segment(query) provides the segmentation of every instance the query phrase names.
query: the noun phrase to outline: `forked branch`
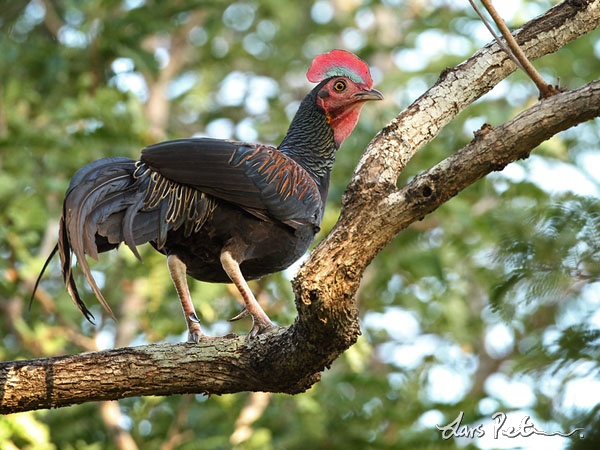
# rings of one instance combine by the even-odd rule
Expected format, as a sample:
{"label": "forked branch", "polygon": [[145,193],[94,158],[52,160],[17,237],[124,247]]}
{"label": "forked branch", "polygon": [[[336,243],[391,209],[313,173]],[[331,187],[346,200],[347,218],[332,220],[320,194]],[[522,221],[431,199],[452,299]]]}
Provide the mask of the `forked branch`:
{"label": "forked branch", "polygon": [[506,42],[506,44],[496,33],[476,4],[474,0],[468,0],[473,8],[480,17],[487,28],[499,44],[506,52],[509,56],[531,79],[537,87],[540,93],[540,98],[545,98],[558,93],[558,89],[554,86],[547,83],[535,68],[517,42],[504,21],[493,5],[492,0],[480,0],[500,31]]}

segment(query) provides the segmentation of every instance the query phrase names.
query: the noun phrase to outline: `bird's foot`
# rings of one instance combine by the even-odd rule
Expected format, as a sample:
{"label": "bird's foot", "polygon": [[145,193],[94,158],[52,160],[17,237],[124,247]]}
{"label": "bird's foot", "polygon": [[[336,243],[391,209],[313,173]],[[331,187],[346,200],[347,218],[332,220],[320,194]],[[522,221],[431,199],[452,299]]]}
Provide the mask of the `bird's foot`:
{"label": "bird's foot", "polygon": [[186,321],[188,330],[188,342],[199,343],[203,339],[210,338],[203,333],[200,326],[200,322],[196,314],[192,313],[186,317]]}
{"label": "bird's foot", "polygon": [[226,335],[217,337],[209,336],[202,332],[200,326],[200,322],[198,318],[195,313],[191,313],[186,319],[188,327],[188,342],[198,344],[202,340],[210,340],[231,339],[239,337],[234,333],[230,333]]}
{"label": "bird's foot", "polygon": [[253,317],[253,325],[249,333],[246,337],[246,341],[256,338],[258,335],[266,333],[276,328],[277,328],[266,316],[264,317]]}
{"label": "bird's foot", "polygon": [[255,316],[250,313],[245,307],[240,313],[233,317],[228,320],[230,322],[234,322],[251,315],[253,319],[253,325],[249,333],[246,337],[246,340],[252,339],[259,335],[264,333],[276,327],[270,320],[266,314],[264,316],[260,315]]}
{"label": "bird's foot", "polygon": [[247,308],[244,308],[240,313],[233,317],[228,320],[230,322],[234,322],[246,317],[246,316],[251,315],[253,319],[253,325],[249,333],[246,337],[246,341],[254,338],[260,334],[263,334],[276,327],[270,320],[267,315],[254,315],[249,312]]}
{"label": "bird's foot", "polygon": [[200,331],[195,331],[189,330],[188,334],[188,338],[187,342],[198,344],[201,340],[205,339],[209,337]]}

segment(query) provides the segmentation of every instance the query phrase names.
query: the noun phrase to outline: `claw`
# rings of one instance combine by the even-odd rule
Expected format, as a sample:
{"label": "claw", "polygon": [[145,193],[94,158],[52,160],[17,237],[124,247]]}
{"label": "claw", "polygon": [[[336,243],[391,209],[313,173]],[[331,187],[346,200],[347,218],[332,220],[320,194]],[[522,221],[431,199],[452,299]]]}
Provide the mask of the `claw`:
{"label": "claw", "polygon": [[198,318],[195,314],[190,314],[186,319],[188,330],[188,342],[199,343],[201,339],[208,337],[202,332]]}
{"label": "claw", "polygon": [[193,312],[186,316],[186,322],[188,330],[188,342],[199,343],[201,339],[205,339],[208,337],[202,331],[200,325],[200,321],[197,316],[195,312]]}
{"label": "claw", "polygon": [[188,334],[188,342],[194,343],[197,344],[203,339],[207,337],[206,335],[199,331],[192,331],[190,330]]}
{"label": "claw", "polygon": [[248,316],[248,315],[252,316],[253,321],[253,325],[249,333],[246,337],[246,341],[252,339],[259,335],[267,332],[272,329],[277,327],[267,318],[263,317],[256,317],[251,314],[245,307],[240,313],[233,317],[229,319],[229,322],[237,321]]}
{"label": "claw", "polygon": [[228,320],[229,322],[233,322],[241,319],[245,317],[250,313],[248,311],[245,307],[240,313],[233,317]]}
{"label": "claw", "polygon": [[246,341],[256,338],[258,335],[266,333],[273,329],[277,328],[271,321],[267,320],[266,321],[253,318],[253,325],[250,331],[246,337]]}

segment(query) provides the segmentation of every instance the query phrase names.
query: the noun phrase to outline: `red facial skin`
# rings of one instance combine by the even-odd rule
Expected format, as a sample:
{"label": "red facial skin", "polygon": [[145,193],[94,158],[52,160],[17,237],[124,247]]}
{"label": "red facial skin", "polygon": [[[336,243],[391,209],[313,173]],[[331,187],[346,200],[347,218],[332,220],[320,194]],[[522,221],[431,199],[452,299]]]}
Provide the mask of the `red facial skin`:
{"label": "red facial skin", "polygon": [[383,99],[382,94],[378,91],[362,83],[357,83],[346,77],[341,76],[332,78],[324,85],[318,94],[317,103],[323,110],[326,114],[330,125],[334,132],[334,137],[337,145],[340,146],[344,139],[350,135],[358,120],[360,112],[366,101]]}

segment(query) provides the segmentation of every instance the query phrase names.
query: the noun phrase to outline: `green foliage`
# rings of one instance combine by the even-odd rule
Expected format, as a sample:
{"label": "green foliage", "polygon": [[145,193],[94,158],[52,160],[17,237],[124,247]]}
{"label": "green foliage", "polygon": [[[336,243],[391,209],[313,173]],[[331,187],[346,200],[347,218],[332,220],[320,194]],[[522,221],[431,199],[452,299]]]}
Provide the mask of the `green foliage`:
{"label": "green foliage", "polygon": [[[117,155],[136,157],[140,148],[163,138],[204,134],[277,143],[282,137],[297,104],[309,87],[303,76],[313,56],[336,47],[352,49],[372,64],[376,85],[387,101],[365,107],[359,125],[338,154],[321,238],[335,224],[341,198],[362,150],[377,131],[435,82],[442,70],[462,62],[489,40],[474,12],[460,2],[406,1],[337,2],[241,1],[235,3],[180,1],[3,1],[0,8],[0,304],[2,308],[0,358],[9,360],[75,353],[109,346],[184,340],[185,324],[161,254],[142,246],[143,265],[125,248],[91,263],[105,296],[121,319],[118,324],[106,319],[87,288],[84,295],[99,323],[95,327],[85,322],[66,294],[56,262],[51,264],[30,312],[27,303],[37,275],[55,242],[62,198],[71,176],[79,167],[98,158]],[[480,424],[497,411],[520,411],[563,431],[587,426],[589,439],[572,441],[575,449],[592,442],[599,423],[597,401],[599,370],[600,215],[597,147],[600,131],[597,120],[567,131],[541,145],[534,156],[472,186],[432,214],[401,233],[367,269],[359,295],[363,335],[310,392],[293,397],[273,395],[240,449],[480,448],[478,440],[442,440],[434,424],[447,424],[463,410],[466,424]],[[134,398],[120,401],[120,426],[141,449],[229,449],[239,412],[253,400],[250,393],[217,397]],[[45,449],[109,449],[118,447],[97,403],[0,418],[0,448]],[[515,73],[489,94],[471,106],[415,156],[397,183],[401,185],[465,145],[483,123],[499,125],[535,101],[538,92],[523,74]],[[600,71],[598,30],[535,63],[548,79],[570,89],[593,79]],[[193,283],[192,294],[208,333],[246,332],[250,324],[225,322],[240,310],[227,286]],[[289,281],[292,271],[268,277],[252,285],[272,318],[280,324],[292,323],[295,314]],[[550,1],[524,1],[513,8],[508,24],[514,28],[551,7]],[[586,398],[576,397],[570,387],[587,380],[594,389]],[[522,397],[509,393],[525,384]]]}

